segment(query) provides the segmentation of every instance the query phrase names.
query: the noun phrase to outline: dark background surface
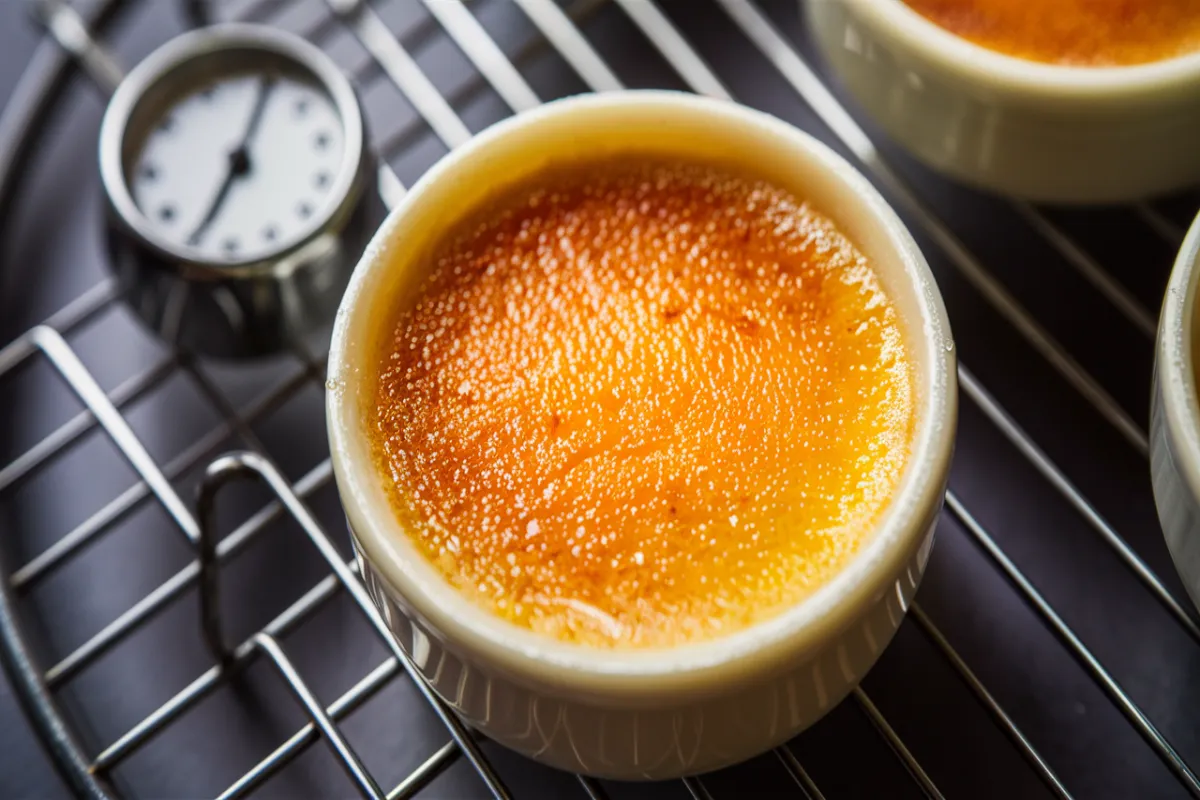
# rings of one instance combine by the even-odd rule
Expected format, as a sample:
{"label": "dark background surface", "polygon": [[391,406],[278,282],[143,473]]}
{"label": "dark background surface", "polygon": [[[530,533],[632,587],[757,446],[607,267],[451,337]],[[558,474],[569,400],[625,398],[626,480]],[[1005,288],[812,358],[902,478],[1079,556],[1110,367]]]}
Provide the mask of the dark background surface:
{"label": "dark background surface", "polygon": [[[972,402],[964,398],[952,489],[1185,758],[1200,765],[1200,650],[1100,541],[1084,519],[1046,482]],[[918,602],[1078,797],[1178,797],[1184,792],[1151,750],[967,534],[947,514]],[[931,263],[948,304],[962,360],[1181,599],[1155,517],[1146,462],[1034,349],[921,229],[920,221],[904,214]],[[103,98],[86,80],[74,77],[38,139],[28,177],[0,232],[0,347],[107,277],[94,151]],[[989,270],[1144,429],[1147,418],[1152,349],[1150,337],[1122,315],[1007,203],[949,184],[885,147],[886,155]],[[943,792],[952,797],[1028,797],[1045,793],[1035,776],[924,634],[909,621],[863,686]],[[136,797],[212,796],[293,733],[303,718],[267,665],[260,663],[202,703],[114,772],[117,790]],[[25,628],[43,667],[64,656],[193,558],[161,507],[142,503],[91,547],[20,598]],[[56,694],[91,756],[212,664],[200,640],[194,593],[185,594],[170,610],[89,667]],[[0,494],[0,557],[10,574],[137,481],[105,437],[93,431],[34,477]],[[821,121],[721,11],[706,1],[666,3],[672,19],[741,101],[796,123],[850,157]],[[918,791],[861,711],[849,700],[790,746],[828,797],[918,796]],[[255,631],[325,575],[325,567],[286,521],[278,521],[226,569],[223,604],[233,638]],[[1155,315],[1176,246],[1128,208],[1086,211],[1045,209],[1045,215]],[[447,739],[406,678],[396,680],[342,726],[382,785],[392,786]],[[383,652],[346,598],[339,596],[284,641],[301,671],[327,704],[382,660]],[[294,481],[326,458],[319,381],[300,379],[285,400],[172,479],[189,504],[202,464],[221,450],[260,444]],[[222,411],[188,370],[175,369],[165,382],[122,410],[153,456],[168,463],[219,423]],[[0,379],[0,467],[77,413],[78,403],[43,362]],[[118,303],[66,337],[108,391],[170,354]],[[630,87],[686,87],[617,6],[602,3],[581,27]],[[58,796],[64,791],[4,682],[0,684],[0,797]],[[348,32],[335,23],[319,41],[355,78],[377,144],[412,122],[416,114]],[[475,70],[440,33],[413,46],[414,55],[444,93],[470,92],[454,106],[474,132],[509,113],[491,88],[471,89]],[[116,22],[108,38],[127,67],[185,25],[176,1],[142,0]],[[238,409],[302,370],[295,360],[275,359],[247,365],[201,362],[196,368]],[[264,787],[263,796],[349,796],[351,788],[323,746],[317,745]],[[0,0],[0,97],[7,97],[40,36],[20,1]],[[768,756],[703,779],[716,798],[796,794],[778,762]],[[572,779],[488,746],[503,777],[520,797],[582,796]],[[471,8],[508,53],[537,35],[509,0],[478,0]],[[522,73],[544,99],[582,91],[583,85],[560,57],[544,51],[520,62]],[[423,124],[387,158],[404,181],[411,182],[445,151]],[[462,760],[421,794],[434,797],[482,796],[482,785]],[[380,0],[374,4],[393,32],[410,33],[428,20],[416,0]],[[263,491],[237,488],[222,496],[223,530],[230,530],[268,499]],[[806,54],[810,50],[791,0],[765,0],[760,6]],[[270,22],[302,31],[327,12],[321,3],[301,0],[270,16]],[[309,498],[322,524],[345,547],[337,498],[327,484]],[[683,797],[681,783],[609,786],[612,797]],[[1185,228],[1199,203],[1193,193],[1154,204],[1178,228]]]}

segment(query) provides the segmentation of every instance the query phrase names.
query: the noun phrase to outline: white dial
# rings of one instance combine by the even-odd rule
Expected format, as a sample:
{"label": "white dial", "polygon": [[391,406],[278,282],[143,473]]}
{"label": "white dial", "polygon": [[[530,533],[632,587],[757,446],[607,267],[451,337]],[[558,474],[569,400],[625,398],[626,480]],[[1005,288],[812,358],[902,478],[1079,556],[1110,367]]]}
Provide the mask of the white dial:
{"label": "white dial", "polygon": [[243,262],[267,258],[307,235],[327,218],[341,198],[333,197],[331,190],[345,154],[343,125],[331,99],[315,86],[282,74],[241,74],[219,80],[179,100],[162,115],[130,167],[128,178],[133,201],[161,236],[216,263]]}

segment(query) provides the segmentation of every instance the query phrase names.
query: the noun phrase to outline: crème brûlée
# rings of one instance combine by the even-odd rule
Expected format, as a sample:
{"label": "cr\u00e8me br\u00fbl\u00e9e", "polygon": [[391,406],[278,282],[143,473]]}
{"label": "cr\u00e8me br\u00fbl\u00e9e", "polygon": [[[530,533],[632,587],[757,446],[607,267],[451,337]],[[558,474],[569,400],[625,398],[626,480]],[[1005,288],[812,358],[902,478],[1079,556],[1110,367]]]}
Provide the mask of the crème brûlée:
{"label": "cr\u00e8me br\u00fbl\u00e9e", "polygon": [[403,529],[460,592],[504,619],[560,640],[601,647],[660,647],[717,638],[778,614],[829,582],[869,539],[898,483],[910,449],[916,406],[913,367],[901,319],[870,263],[827,217],[787,190],[716,164],[625,154],[551,169],[501,191],[449,234],[427,262],[428,273],[412,296],[388,309],[373,390],[364,401],[377,465]]}
{"label": "cr\u00e8me br\u00fbl\u00e9e", "polygon": [[1160,61],[1200,50],[1200,0],[903,0],[914,10],[952,33],[988,49],[1032,61],[1071,66],[1125,66]]}

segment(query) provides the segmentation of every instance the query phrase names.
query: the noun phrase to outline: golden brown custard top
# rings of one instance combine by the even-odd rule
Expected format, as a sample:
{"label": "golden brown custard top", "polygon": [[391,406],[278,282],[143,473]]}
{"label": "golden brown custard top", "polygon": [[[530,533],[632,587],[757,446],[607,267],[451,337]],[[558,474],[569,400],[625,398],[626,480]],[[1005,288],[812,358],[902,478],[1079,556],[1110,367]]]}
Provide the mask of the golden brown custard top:
{"label": "golden brown custard top", "polygon": [[957,35],[989,49],[1028,60],[1062,65],[1085,66],[1121,66],[1164,60],[1200,50],[1200,0],[904,0],[907,4],[931,21]]}
{"label": "golden brown custard top", "polygon": [[390,478],[395,509],[407,530],[456,587],[499,616],[559,639],[601,646],[662,646],[716,637],[769,617],[810,594],[843,567],[872,531],[907,459],[914,419],[911,365],[896,313],[867,259],[817,210],[775,185],[708,165],[622,156],[567,170],[553,170],[508,190],[443,244],[413,302],[393,309],[369,413],[381,475]]}

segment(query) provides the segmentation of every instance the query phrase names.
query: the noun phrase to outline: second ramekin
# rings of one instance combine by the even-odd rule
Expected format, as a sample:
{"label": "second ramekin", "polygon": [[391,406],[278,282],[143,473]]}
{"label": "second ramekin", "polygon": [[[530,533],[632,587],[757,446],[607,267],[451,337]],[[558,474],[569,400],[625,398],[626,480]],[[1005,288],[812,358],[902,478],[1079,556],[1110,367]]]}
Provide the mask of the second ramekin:
{"label": "second ramekin", "polygon": [[1144,198],[1200,182],[1200,53],[1142,65],[1097,68],[1060,66],[1023,60],[983,48],[943,29],[898,0],[804,0],[809,31],[840,80],[866,112],[883,130],[926,164],[970,184],[1030,200],[1077,203],[1110,203]]}
{"label": "second ramekin", "polygon": [[1160,319],[1155,357],[1155,371],[1151,416],[1151,468],[1155,500],[1166,540],[1176,567],[1194,603],[1200,606],[1200,403],[1197,398],[1196,361],[1197,336],[1200,332],[1196,316],[1197,287],[1200,282],[1200,219],[1199,215],[1186,237],[1172,271]]}

